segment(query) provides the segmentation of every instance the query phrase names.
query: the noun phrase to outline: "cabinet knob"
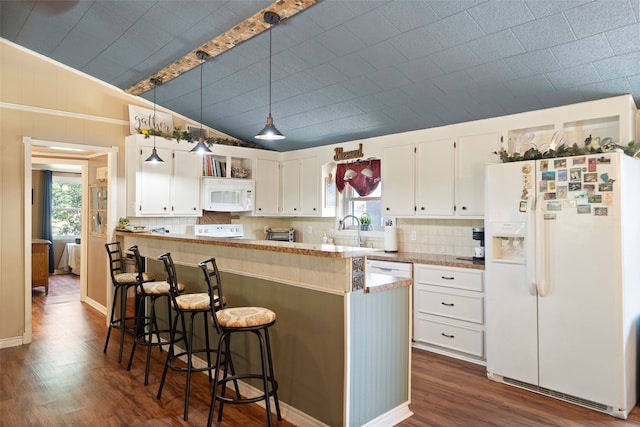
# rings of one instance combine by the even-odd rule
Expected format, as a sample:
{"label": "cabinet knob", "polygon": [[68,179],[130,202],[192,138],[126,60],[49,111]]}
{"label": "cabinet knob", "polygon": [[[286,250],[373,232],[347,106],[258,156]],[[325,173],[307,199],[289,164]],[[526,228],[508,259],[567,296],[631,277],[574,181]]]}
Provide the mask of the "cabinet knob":
{"label": "cabinet knob", "polygon": [[423,212],[426,208],[424,206],[420,208]]}
{"label": "cabinet knob", "polygon": [[261,211],[261,208],[256,209],[259,211]]}
{"label": "cabinet knob", "polygon": [[464,206],[463,205],[462,210],[467,210],[467,208],[468,207]]}
{"label": "cabinet knob", "polygon": [[385,210],[388,211],[391,209],[388,207],[386,207]]}
{"label": "cabinet knob", "polygon": [[194,207],[193,210],[196,211],[197,209],[198,208]]}
{"label": "cabinet knob", "polygon": [[163,207],[163,210],[166,211],[167,209],[167,207]]}

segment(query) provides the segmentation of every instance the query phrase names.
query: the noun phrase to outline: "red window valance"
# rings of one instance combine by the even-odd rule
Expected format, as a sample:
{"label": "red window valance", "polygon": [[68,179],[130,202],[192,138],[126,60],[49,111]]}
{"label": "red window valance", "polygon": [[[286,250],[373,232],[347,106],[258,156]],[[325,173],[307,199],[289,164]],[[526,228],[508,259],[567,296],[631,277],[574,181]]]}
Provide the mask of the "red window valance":
{"label": "red window valance", "polygon": [[336,187],[341,194],[348,183],[362,197],[368,196],[378,187],[380,180],[380,160],[376,159],[338,164],[336,171]]}

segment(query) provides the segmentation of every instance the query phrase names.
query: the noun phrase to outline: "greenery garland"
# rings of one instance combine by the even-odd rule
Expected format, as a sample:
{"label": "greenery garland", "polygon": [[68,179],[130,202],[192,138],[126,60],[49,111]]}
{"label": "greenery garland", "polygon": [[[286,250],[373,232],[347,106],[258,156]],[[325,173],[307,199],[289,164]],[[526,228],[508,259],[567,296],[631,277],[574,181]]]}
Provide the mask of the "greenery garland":
{"label": "greenery garland", "polygon": [[500,159],[503,163],[531,160],[565,157],[611,152],[620,149],[626,154],[634,158],[640,158],[640,145],[636,145],[634,141],[630,141],[626,146],[611,142],[601,146],[588,139],[582,148],[576,143],[570,145],[562,144],[555,149],[550,149],[546,151],[540,151],[537,147],[533,146],[523,153],[515,153],[509,154],[503,147],[498,151],[494,151],[494,154],[498,155]]}
{"label": "greenery garland", "polygon": [[[136,128],[137,132],[145,136],[145,140],[152,136],[159,136],[168,139],[175,139],[178,144],[183,140],[189,143],[193,143],[199,140],[199,138],[195,137],[189,132],[178,127],[175,127],[172,133],[166,133],[153,129],[144,129]],[[253,142],[247,142],[239,140],[234,140],[226,138],[216,137],[208,137],[202,140],[210,147],[215,144],[260,149],[265,149],[265,147]]]}

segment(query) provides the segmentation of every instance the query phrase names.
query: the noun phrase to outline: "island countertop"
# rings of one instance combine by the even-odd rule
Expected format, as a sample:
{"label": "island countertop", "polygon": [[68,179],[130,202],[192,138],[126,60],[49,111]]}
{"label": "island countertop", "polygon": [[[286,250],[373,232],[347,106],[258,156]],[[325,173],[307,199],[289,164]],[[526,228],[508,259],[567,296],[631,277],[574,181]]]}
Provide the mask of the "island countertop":
{"label": "island countertop", "polygon": [[[239,238],[219,238],[207,236],[200,236],[180,234],[168,234],[152,233],[135,233],[137,237],[143,237],[146,239],[151,239],[208,245],[240,248],[294,254],[315,256],[333,258],[350,258],[367,256],[380,250],[371,248],[363,248],[330,244],[317,244],[297,242],[288,242],[264,240],[259,240]],[[131,232],[116,230],[116,236],[131,236]]]}

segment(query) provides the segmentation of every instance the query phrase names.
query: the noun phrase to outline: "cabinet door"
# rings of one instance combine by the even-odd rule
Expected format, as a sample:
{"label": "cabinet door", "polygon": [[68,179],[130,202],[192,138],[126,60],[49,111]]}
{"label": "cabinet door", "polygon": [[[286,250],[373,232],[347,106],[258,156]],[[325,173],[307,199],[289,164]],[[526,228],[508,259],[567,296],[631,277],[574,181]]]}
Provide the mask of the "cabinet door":
{"label": "cabinet door", "polygon": [[402,216],[415,215],[415,150],[413,145],[401,145],[399,146],[388,147],[383,150],[382,169],[381,182],[382,180],[382,216]]}
{"label": "cabinet door", "polygon": [[500,146],[499,133],[492,133],[460,137],[457,149],[458,164],[457,173],[457,187],[456,191],[457,197],[456,203],[458,216],[484,216],[484,185],[485,165],[488,163],[498,163],[498,157],[494,152],[498,150]]}
{"label": "cabinet door", "polygon": [[202,156],[185,151],[174,151],[173,184],[173,193],[172,214],[182,216],[200,216],[200,205],[199,201],[200,195],[200,184],[202,172]]}
{"label": "cabinet door", "polygon": [[283,162],[283,166],[282,177],[283,181],[282,185],[283,191],[283,214],[290,215],[297,215],[301,213],[300,204],[300,198],[301,184],[300,179],[301,161],[296,159]]}
{"label": "cabinet door", "polygon": [[157,148],[157,153],[164,162],[162,163],[146,163],[144,160],[150,156],[153,148],[144,146],[140,148],[141,152],[140,159],[140,170],[138,186],[138,206],[135,206],[139,215],[156,215],[165,216],[170,214],[171,204],[171,186],[172,160],[172,150]]}
{"label": "cabinet door", "polygon": [[451,139],[446,139],[419,143],[417,149],[417,214],[429,216],[453,216],[455,212],[454,185],[454,153],[455,141]]}
{"label": "cabinet door", "polygon": [[268,160],[258,159],[256,163],[255,174],[255,207],[254,214],[259,215],[278,215],[279,199],[279,162],[274,160]]}
{"label": "cabinet door", "polygon": [[321,211],[321,206],[320,191],[322,180],[321,173],[320,175],[318,160],[315,158],[307,158],[301,160],[301,172],[300,176],[301,182],[301,206],[302,214],[307,215],[320,215]]}

